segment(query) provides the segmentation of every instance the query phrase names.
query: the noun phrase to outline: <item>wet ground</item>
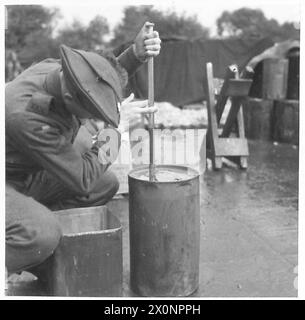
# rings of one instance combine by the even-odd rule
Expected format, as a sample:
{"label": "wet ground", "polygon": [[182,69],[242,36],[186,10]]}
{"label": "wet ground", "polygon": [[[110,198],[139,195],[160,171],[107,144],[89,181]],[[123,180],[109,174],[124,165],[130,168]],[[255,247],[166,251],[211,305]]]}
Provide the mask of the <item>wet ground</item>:
{"label": "wet ground", "polygon": [[[239,169],[226,167],[218,171],[207,170],[201,180],[201,218],[200,263],[200,278],[199,289],[192,295],[198,297],[288,297],[298,296],[294,283],[297,276],[298,248],[298,148],[289,144],[281,144],[275,145],[270,142],[256,141],[249,141],[250,153],[248,170],[244,171]],[[123,296],[135,296],[129,288],[129,245],[128,222],[128,198],[120,196],[109,204],[110,210],[118,216],[123,226]],[[27,272],[9,284],[7,295],[46,295],[37,282]]]}

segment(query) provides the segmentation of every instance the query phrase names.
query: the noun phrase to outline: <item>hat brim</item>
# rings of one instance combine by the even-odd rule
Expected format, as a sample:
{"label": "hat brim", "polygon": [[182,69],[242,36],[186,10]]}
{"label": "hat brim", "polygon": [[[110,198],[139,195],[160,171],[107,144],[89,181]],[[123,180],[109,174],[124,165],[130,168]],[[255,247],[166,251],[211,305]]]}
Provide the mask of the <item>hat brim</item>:
{"label": "hat brim", "polygon": [[[60,49],[62,61],[62,67],[64,75],[68,88],[71,92],[72,96],[76,97],[84,109],[94,116],[94,117],[104,121],[118,128],[119,120],[119,113],[117,105],[119,101],[119,98],[116,92],[108,82],[104,81],[88,63],[78,52],[66,46],[62,45]],[[105,63],[104,58],[96,54],[96,56],[90,56],[91,59],[95,59],[92,63],[103,64],[106,73],[109,73],[109,68],[112,68],[108,62]]]}

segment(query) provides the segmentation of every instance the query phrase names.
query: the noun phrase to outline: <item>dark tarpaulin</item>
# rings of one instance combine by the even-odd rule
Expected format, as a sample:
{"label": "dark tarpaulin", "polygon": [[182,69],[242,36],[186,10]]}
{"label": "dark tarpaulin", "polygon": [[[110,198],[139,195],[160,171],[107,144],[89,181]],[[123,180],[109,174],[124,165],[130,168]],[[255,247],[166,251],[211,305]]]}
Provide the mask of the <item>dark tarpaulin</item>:
{"label": "dark tarpaulin", "polygon": [[[241,71],[251,59],[273,45],[273,42],[268,38],[258,40],[229,39],[223,40],[218,39],[214,40],[195,40],[193,41],[185,40],[163,41],[160,55],[154,59],[155,91],[155,101],[162,102],[166,101],[178,106],[182,106],[187,104],[204,100],[204,91],[203,87],[204,81],[204,67],[207,62],[213,62],[214,77],[219,78],[223,77],[227,66],[236,63]],[[147,66],[143,64],[129,81],[130,91],[135,93],[136,97],[142,99],[147,99]],[[118,51],[123,50],[122,46]]]}

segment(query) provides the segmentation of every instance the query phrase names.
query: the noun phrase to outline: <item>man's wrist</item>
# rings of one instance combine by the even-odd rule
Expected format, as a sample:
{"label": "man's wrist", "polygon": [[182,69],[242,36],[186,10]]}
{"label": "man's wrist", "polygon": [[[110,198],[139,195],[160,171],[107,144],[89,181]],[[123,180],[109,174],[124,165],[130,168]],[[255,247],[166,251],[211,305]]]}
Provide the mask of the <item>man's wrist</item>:
{"label": "man's wrist", "polygon": [[130,77],[142,64],[142,63],[136,56],[133,50],[133,49],[132,45],[127,48],[118,58],[119,63],[126,69]]}
{"label": "man's wrist", "polygon": [[148,60],[147,59],[146,57],[142,58],[139,56],[136,50],[136,45],[134,42],[132,45],[132,49],[135,57],[139,62],[144,63]]}

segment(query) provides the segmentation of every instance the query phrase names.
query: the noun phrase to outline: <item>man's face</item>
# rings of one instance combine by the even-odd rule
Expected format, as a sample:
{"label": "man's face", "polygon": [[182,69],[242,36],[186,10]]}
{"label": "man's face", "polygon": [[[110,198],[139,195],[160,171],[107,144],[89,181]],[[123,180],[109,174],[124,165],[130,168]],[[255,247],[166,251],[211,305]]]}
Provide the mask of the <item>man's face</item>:
{"label": "man's face", "polygon": [[88,120],[86,119],[94,119],[94,117],[82,107],[78,101],[71,95],[67,87],[65,79],[62,71],[60,72],[61,88],[62,94],[65,105],[68,111],[77,117],[83,125],[86,121]]}

